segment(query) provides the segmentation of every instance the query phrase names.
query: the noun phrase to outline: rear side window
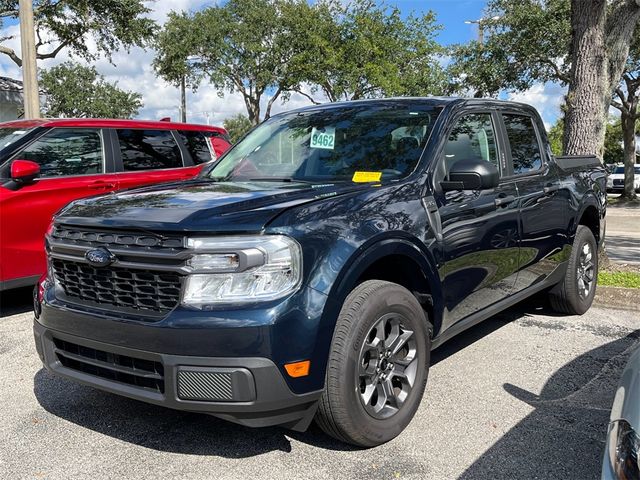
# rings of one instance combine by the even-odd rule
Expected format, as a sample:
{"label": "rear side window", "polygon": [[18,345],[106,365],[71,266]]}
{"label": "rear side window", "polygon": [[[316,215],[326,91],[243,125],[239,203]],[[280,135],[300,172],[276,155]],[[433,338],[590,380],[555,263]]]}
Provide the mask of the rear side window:
{"label": "rear side window", "polygon": [[216,158],[212,151],[210,140],[201,132],[184,130],[182,131],[177,131],[177,133],[180,137],[183,143],[189,152],[195,164],[200,164],[208,162]]}
{"label": "rear side window", "polygon": [[171,132],[167,130],[118,129],[117,133],[123,165],[124,171],[138,171],[156,169],[178,168],[183,166],[180,150]]}
{"label": "rear side window", "polygon": [[100,174],[104,172],[102,143],[100,131],[91,129],[54,128],[47,132],[15,156],[20,159],[29,160],[39,164],[41,171],[40,176],[44,178],[49,177]]}
{"label": "rear side window", "polygon": [[542,168],[542,156],[535,128],[531,118],[527,116],[508,114],[503,114],[503,119],[509,143],[513,164],[514,174],[516,175],[538,170]]}
{"label": "rear side window", "polygon": [[495,131],[490,113],[479,113],[477,114],[468,114],[458,120],[450,133],[444,150],[446,175],[448,176],[450,169],[458,160],[480,159],[491,163],[498,167],[498,152]]}

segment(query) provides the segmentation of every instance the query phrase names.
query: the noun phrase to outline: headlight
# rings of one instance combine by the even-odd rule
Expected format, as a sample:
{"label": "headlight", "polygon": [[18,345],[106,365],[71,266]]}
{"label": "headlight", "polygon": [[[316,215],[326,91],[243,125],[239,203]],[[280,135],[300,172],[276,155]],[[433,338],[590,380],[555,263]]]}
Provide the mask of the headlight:
{"label": "headlight", "polygon": [[628,480],[633,480],[640,479],[640,468],[638,462],[638,456],[640,444],[639,439],[636,433],[629,423],[625,420],[616,420],[610,424],[610,431],[608,439],[609,443],[609,453],[612,470],[616,473],[616,478]]}
{"label": "headlight", "polygon": [[302,255],[300,245],[293,239],[280,235],[266,235],[252,237],[244,236],[228,237],[188,238],[187,246],[195,253],[187,262],[187,267],[192,273],[187,276],[182,298],[183,305],[201,308],[210,305],[274,300],[283,297],[297,289],[300,284],[302,275]]}

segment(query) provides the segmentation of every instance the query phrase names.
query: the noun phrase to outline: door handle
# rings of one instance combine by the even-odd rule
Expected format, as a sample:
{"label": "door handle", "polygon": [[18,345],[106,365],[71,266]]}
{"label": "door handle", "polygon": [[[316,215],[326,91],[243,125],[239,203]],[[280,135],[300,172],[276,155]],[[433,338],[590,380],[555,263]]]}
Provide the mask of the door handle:
{"label": "door handle", "polygon": [[560,186],[558,185],[548,185],[543,188],[544,195],[550,195],[560,190]]}
{"label": "door handle", "polygon": [[496,207],[505,206],[515,201],[516,197],[512,195],[506,195],[508,196],[499,197],[494,200],[495,205]]}
{"label": "door handle", "polygon": [[105,190],[110,189],[115,187],[115,185],[116,184],[102,181],[96,181],[90,184],[89,183],[88,188],[96,190]]}

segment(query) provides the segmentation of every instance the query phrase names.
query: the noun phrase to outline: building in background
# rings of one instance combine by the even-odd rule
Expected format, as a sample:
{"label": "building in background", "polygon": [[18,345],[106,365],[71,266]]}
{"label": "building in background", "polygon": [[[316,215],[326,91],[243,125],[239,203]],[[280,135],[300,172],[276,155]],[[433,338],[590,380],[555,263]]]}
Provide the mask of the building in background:
{"label": "building in background", "polygon": [[0,121],[14,120],[23,117],[24,106],[23,105],[23,86],[22,81],[13,79],[8,77],[0,76]]}

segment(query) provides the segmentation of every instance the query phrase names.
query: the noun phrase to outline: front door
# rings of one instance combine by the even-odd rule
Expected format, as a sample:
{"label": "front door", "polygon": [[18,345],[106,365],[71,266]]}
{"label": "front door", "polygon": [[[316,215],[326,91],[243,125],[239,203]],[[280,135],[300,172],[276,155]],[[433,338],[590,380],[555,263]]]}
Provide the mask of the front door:
{"label": "front door", "polygon": [[[519,247],[518,210],[518,193],[515,180],[501,179],[499,186],[494,189],[479,191],[463,190],[441,193],[439,212],[442,226],[442,259],[440,273],[443,284],[445,308],[442,329],[446,329],[460,320],[504,298],[512,292],[517,274]],[[503,174],[506,165],[496,126],[497,115],[490,112],[466,113],[458,119],[450,131],[440,159],[440,174],[445,180],[451,167],[459,160],[477,158],[493,163]]]}
{"label": "front door", "polygon": [[39,163],[41,170],[40,177],[32,184],[13,190],[4,189],[2,197],[2,215],[0,215],[0,255],[3,259],[2,266],[2,280],[7,281],[20,278],[38,276],[45,272],[44,235],[54,213],[70,202],[81,198],[109,192],[115,189],[113,174],[106,173],[109,169],[104,154],[102,133],[99,129],[79,128],[53,128],[14,155],[13,159],[23,159]]}

